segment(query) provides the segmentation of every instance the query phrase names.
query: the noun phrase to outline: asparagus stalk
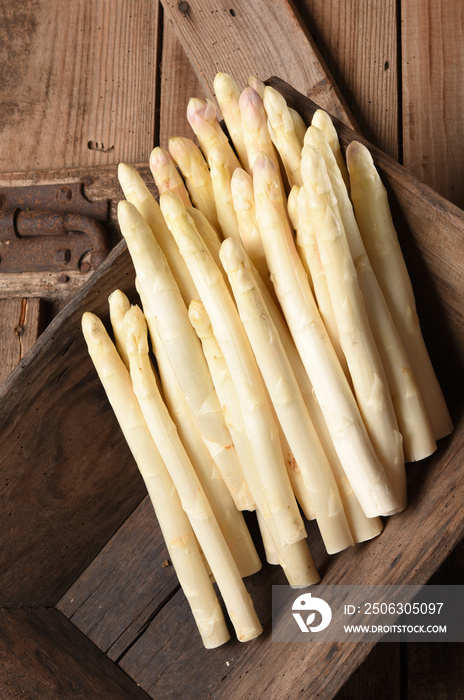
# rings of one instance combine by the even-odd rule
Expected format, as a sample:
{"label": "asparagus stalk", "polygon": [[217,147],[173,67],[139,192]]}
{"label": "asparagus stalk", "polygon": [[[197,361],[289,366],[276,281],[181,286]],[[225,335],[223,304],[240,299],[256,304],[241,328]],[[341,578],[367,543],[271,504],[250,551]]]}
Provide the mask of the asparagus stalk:
{"label": "asparagus stalk", "polygon": [[[164,400],[178,431],[179,436],[198,476],[212,510],[237,565],[241,576],[245,577],[257,572],[262,567],[242,513],[238,510],[199,432],[198,427],[173,371],[158,334],[156,324],[141,293],[145,317],[154,348],[160,374]],[[249,494],[250,507],[252,503],[251,493]]]}
{"label": "asparagus stalk", "polygon": [[247,154],[243,136],[239,103],[239,99],[241,91],[234,77],[228,73],[220,72],[215,76],[213,85],[217,101],[231,140],[243,168],[247,169],[248,165]]}
{"label": "asparagus stalk", "polygon": [[[242,465],[247,465],[247,472],[256,483],[255,490],[258,486],[257,470],[239,403],[230,373],[219,345],[214,335],[211,324],[203,304],[197,300],[193,300],[189,307],[189,318],[202,344],[203,349],[218,397],[223,408],[225,418]],[[315,518],[309,495],[298,466],[286,443],[282,447],[292,488],[299,504],[308,520]]]}
{"label": "asparagus stalk", "polygon": [[210,148],[208,161],[214,197],[220,229],[224,238],[230,237],[239,238],[239,234],[237,220],[233,205],[231,190],[231,177],[232,175],[226,150],[222,144],[218,144]]}
{"label": "asparagus stalk", "polygon": [[188,103],[187,108],[187,118],[197,138],[206,160],[209,159],[210,150],[213,146],[222,144],[228,153],[229,161],[231,172],[237,167],[241,167],[240,163],[231,146],[226,135],[222,129],[217,118],[216,106],[209,100],[204,101],[197,98],[191,98]]}
{"label": "asparagus stalk", "polygon": [[254,201],[253,184],[251,176],[242,169],[236,169],[233,174],[231,180],[231,191],[234,210],[236,215],[240,239],[249,257],[272,293],[273,289],[269,276],[269,272],[259,231],[256,220],[255,205]]}
{"label": "asparagus stalk", "polygon": [[189,195],[185,185],[177,169],[174,161],[169,151],[158,146],[153,149],[149,157],[149,166],[159,193],[160,194],[167,190],[173,191],[180,196],[186,206],[191,204]]}
{"label": "asparagus stalk", "polygon": [[213,227],[219,230],[219,225],[210,174],[207,162],[200,149],[192,140],[185,137],[170,137],[168,144],[168,148],[171,155],[179,168],[182,175],[191,199],[192,204],[204,214]]}
{"label": "asparagus stalk", "polygon": [[126,367],[129,368],[129,359],[126,350],[126,338],[124,328],[124,317],[126,313],[130,308],[131,304],[127,296],[120,290],[114,290],[110,295],[108,299],[109,305],[110,317],[116,348]]}
{"label": "asparagus stalk", "polygon": [[[132,258],[139,285],[151,313],[155,319],[159,334],[176,376],[196,420],[201,434],[217,466],[239,509],[247,508],[247,504],[242,502],[243,472],[229,433],[225,425],[223,415],[199,341],[188,319],[187,309],[166,259],[150,229],[135,207],[123,200],[118,206],[118,221]],[[163,196],[172,194],[166,191]]]}
{"label": "asparagus stalk", "polygon": [[435,374],[421,331],[412,286],[391,214],[387,193],[367,148],[358,142],[352,142],[346,151],[347,164],[351,182],[351,195],[359,228],[370,260],[410,359],[428,412],[436,441],[453,431],[452,421],[440,386]]}
{"label": "asparagus stalk", "polygon": [[262,630],[251,600],[206,496],[158,389],[155,377],[149,359],[146,321],[139,307],[132,307],[126,316],[127,330],[127,350],[130,361],[130,370],[133,387],[148,428],[168,470],[178,493],[184,510],[188,516],[199,543],[211,568],[212,573],[220,591],[239,640],[243,642],[257,637]]}
{"label": "asparagus stalk", "polygon": [[337,131],[336,130],[332,120],[328,113],[321,109],[315,111],[310,124],[322,131],[334,156],[340,172],[348,192],[350,191],[350,180],[346,164],[341,149]]}
{"label": "asparagus stalk", "polygon": [[133,390],[129,373],[99,318],[89,312],[85,312],[82,318],[82,329],[92,360],[126,440],[144,480],[170,556],[181,586],[188,601],[205,648],[214,648],[225,643],[230,637],[221,608],[207,571],[191,525],[183,509],[176,489],[149,431]]}
{"label": "asparagus stalk", "polygon": [[250,173],[252,172],[256,157],[261,153],[266,153],[273,161],[279,174],[279,180],[283,189],[283,185],[277,152],[270,136],[267,123],[267,118],[263,103],[263,99],[254,89],[247,87],[242,92],[239,101],[244,139],[247,151]]}
{"label": "asparagus stalk", "polygon": [[301,153],[301,143],[295,128],[294,120],[284,97],[276,90],[270,86],[266,86],[263,93],[263,103],[265,111],[267,115],[269,132],[272,140],[282,160],[290,187],[294,185],[301,186],[302,182],[300,169]]}
{"label": "asparagus stalk", "polygon": [[264,301],[248,265],[245,252],[234,240],[227,240],[221,246],[221,260],[230,280],[241,319],[246,331],[281,425],[303,477],[327,551],[332,554],[354,544],[338,489],[329,463],[316,433],[293,371],[275,326],[268,312]]}
{"label": "asparagus stalk", "polygon": [[400,506],[385,472],[372,446],[352,392],[326,331],[314,300],[306,273],[298,256],[287,216],[275,166],[270,158],[263,154],[257,158],[253,170],[253,175],[257,218],[271,275],[279,301],[313,387],[344,470],[367,516],[388,515],[398,510]]}
{"label": "asparagus stalk", "polygon": [[402,442],[385,372],[378,348],[373,335],[355,268],[325,163],[320,153],[310,146],[305,146],[302,153],[302,172],[312,217],[316,228],[318,248],[327,279],[341,344],[347,360],[359,408],[376,453],[388,476],[402,509],[406,508],[406,477]]}
{"label": "asparagus stalk", "polygon": [[184,302],[189,303],[190,299],[199,296],[183,259],[167,228],[158,203],[145,184],[136,169],[126,164],[120,163],[118,167],[118,178],[127,201],[135,206],[150,228],[163,252],[178,283]]}
{"label": "asparagus stalk", "polygon": [[213,331],[218,341],[232,376],[241,405],[247,430],[266,497],[266,503],[283,544],[289,544],[304,538],[306,534],[291,487],[286,469],[278,432],[264,384],[233,300],[226,286],[221,272],[202,240],[180,199],[167,191],[160,197],[160,205],[166,221],[190,270],[212,325]]}
{"label": "asparagus stalk", "polygon": [[322,264],[317,243],[316,231],[310,212],[307,194],[304,188],[297,188],[293,187],[289,195],[287,208],[291,222],[296,233],[295,242],[300,258],[307,273],[316,302],[321,316],[340,363],[347,377],[349,378],[349,372],[345,356],[342,349],[326,277]]}
{"label": "asparagus stalk", "polygon": [[385,369],[400,430],[403,437],[403,445],[406,462],[424,458],[434,452],[436,445],[431,424],[415,374],[413,367],[399,332],[394,322],[389,308],[370,261],[358,227],[350,199],[335,158],[322,132],[312,126],[307,130],[307,139],[321,154],[325,161],[330,181],[336,198],[339,211],[352,257],[355,265],[360,287],[366,304],[366,310],[374,337]]}

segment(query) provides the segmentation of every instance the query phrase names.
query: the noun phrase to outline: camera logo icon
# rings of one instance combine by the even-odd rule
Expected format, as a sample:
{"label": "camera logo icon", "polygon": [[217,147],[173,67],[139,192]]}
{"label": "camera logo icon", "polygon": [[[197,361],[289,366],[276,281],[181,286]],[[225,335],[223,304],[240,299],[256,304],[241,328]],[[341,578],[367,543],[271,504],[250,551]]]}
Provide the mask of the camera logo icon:
{"label": "camera logo icon", "polygon": [[[313,597],[311,593],[305,593],[297,597],[292,606],[292,611],[301,611],[292,613],[299,627],[302,632],[319,632],[327,628],[332,619],[332,612],[328,603],[321,598]],[[321,618],[320,623],[314,626],[313,624],[316,619],[316,613],[319,613]],[[306,618],[300,613],[307,613]]]}

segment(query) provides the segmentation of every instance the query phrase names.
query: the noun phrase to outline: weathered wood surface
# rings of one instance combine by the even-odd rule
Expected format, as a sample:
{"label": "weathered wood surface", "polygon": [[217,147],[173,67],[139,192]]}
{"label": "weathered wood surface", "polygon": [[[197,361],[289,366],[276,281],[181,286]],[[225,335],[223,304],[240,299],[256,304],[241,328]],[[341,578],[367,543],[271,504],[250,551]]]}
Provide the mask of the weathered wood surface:
{"label": "weathered wood surface", "polygon": [[444,0],[416,0],[416,2],[402,2],[402,31],[403,145],[404,162],[419,178],[460,206],[464,208],[464,123],[462,118],[456,118],[456,108],[461,114],[464,100],[464,3]]}
{"label": "weathered wood surface", "polygon": [[24,297],[18,298],[2,299],[0,294],[0,384],[6,378],[33,345],[45,326],[44,308],[41,299]]}
{"label": "weathered wood surface", "polygon": [[161,0],[167,19],[172,23],[206,93],[213,98],[213,78],[218,71],[232,72],[238,82],[245,85],[249,76],[254,74],[264,79],[271,75],[279,75],[329,111],[353,126],[354,121],[346,103],[331,77],[322,57],[306,28],[287,0],[271,3],[260,0],[251,3],[244,0],[235,0],[234,4],[220,0],[213,4],[207,0],[194,0],[185,4],[172,0]]}
{"label": "weathered wood surface", "polygon": [[0,615],[0,697],[4,700],[20,697],[37,700],[66,700],[98,698],[102,700],[147,700],[148,695],[108,659],[58,611],[53,609],[2,609]]}
{"label": "weathered wood surface", "polygon": [[155,124],[156,44],[159,16],[158,3],[150,0],[98,0],[94,3],[83,0],[39,0],[25,5],[10,0],[2,3],[2,21],[0,25],[0,44],[4,53],[0,66],[2,97],[0,101],[0,122],[2,126],[2,144],[0,150],[0,171],[54,169],[62,167],[104,165],[121,161],[136,162],[143,161],[153,144]]}

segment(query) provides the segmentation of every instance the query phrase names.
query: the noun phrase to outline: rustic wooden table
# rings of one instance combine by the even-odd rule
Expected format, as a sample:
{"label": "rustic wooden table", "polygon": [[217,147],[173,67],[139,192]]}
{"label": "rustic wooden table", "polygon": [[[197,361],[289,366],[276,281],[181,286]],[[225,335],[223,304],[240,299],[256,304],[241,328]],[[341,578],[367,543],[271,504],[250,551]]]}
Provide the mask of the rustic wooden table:
{"label": "rustic wooden table", "polygon": [[[464,205],[464,5],[454,0],[346,0],[299,0],[294,8],[286,2],[197,0],[188,3],[175,0],[37,0],[25,3],[3,0],[0,38],[2,47],[0,113],[0,180],[16,182],[24,172],[31,181],[47,181],[64,174],[112,171],[119,161],[146,165],[151,149],[174,134],[191,134],[184,111],[189,96],[211,95],[212,77],[217,70],[231,71],[240,81],[254,72],[264,79],[276,74],[358,127],[366,137],[459,207]],[[463,697],[462,646],[380,644],[338,694],[339,700],[358,697],[414,700]],[[61,305],[70,299],[80,282],[57,293],[57,278],[39,279],[0,279],[0,345],[4,377],[29,348],[42,328],[39,297],[56,296]],[[462,549],[457,548],[437,575],[440,582],[462,583],[463,563]]]}

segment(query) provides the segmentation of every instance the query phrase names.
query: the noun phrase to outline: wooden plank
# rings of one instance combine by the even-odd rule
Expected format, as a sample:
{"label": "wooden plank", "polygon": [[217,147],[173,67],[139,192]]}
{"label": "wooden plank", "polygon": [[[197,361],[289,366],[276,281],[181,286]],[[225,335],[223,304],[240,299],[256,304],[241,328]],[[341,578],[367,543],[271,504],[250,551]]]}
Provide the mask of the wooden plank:
{"label": "wooden plank", "polygon": [[187,3],[179,3],[175,0],[161,0],[167,17],[172,23],[206,93],[213,98],[213,79],[218,70],[232,73],[238,82],[243,85],[252,73],[264,79],[277,75],[314,100],[321,106],[351,125],[355,123],[318,50],[292,5],[286,0],[270,3],[260,0],[251,3],[244,0],[235,0],[232,7],[229,1],[193,0]]}
{"label": "wooden plank", "polygon": [[404,162],[417,176],[459,206],[464,207],[464,124],[462,118],[462,110],[464,99],[464,20],[462,3],[443,0],[419,0],[413,3],[402,2],[402,74],[403,90]]}
{"label": "wooden plank", "polygon": [[355,698],[376,698],[376,700],[403,700],[401,693],[401,650],[400,643],[385,643],[377,644],[363,663],[351,676],[336,696],[336,700],[351,700]]}
{"label": "wooden plank", "polygon": [[193,96],[204,99],[206,97],[205,92],[187,56],[185,51],[174,30],[172,22],[164,18],[163,29],[161,73],[160,80],[160,128],[159,145],[166,147],[170,136],[186,136],[190,138],[194,138],[193,132],[187,120],[186,113],[188,99]]}
{"label": "wooden plank", "polygon": [[369,0],[351,0],[341,3],[337,0],[297,0],[296,5],[327,65],[339,89],[348,103],[361,132],[371,142],[394,158],[398,159],[398,125],[397,10],[396,3],[386,0],[374,3]]}
{"label": "wooden plank", "polygon": [[2,22],[0,26],[0,43],[8,52],[1,65],[2,94],[0,100],[0,117],[2,125],[2,137],[0,149],[0,172],[15,169],[31,170],[72,166],[145,161],[153,145],[155,126],[156,47],[158,31],[158,3],[147,0],[97,0],[93,2],[74,0],[64,3],[57,0],[39,0],[26,6],[11,0],[2,3]]}
{"label": "wooden plank", "polygon": [[43,304],[41,298],[18,298],[4,299],[0,298],[0,355],[2,359],[0,367],[0,383],[4,380],[35,342],[43,329],[45,322]]}
{"label": "wooden plank", "polygon": [[142,632],[156,612],[173,594],[179,586],[173,566],[169,562],[166,548],[151,502],[147,496],[83,573],[73,584],[56,606],[62,613],[112,660],[118,659]]}
{"label": "wooden plank", "polygon": [[20,697],[44,700],[59,698],[70,700],[81,698],[98,698],[102,700],[147,700],[147,695],[111,662],[62,615],[54,609],[2,609],[0,613],[0,695],[3,700],[14,700]]}

